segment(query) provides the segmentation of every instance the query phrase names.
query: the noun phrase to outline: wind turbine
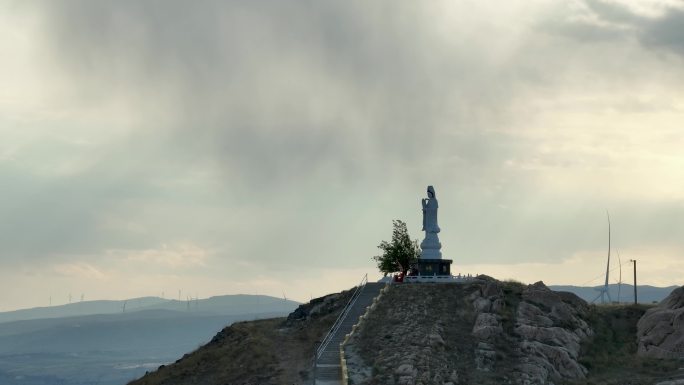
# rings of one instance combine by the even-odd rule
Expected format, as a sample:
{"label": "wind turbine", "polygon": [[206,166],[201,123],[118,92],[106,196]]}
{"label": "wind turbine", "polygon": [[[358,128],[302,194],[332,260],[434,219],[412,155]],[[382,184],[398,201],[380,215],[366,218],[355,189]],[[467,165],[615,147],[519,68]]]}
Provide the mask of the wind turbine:
{"label": "wind turbine", "polygon": [[598,296],[591,302],[595,302],[599,298],[601,298],[601,303],[606,304],[606,296],[609,302],[611,302],[611,299],[609,291],[609,285],[608,287],[609,281],[610,263],[611,241],[611,230],[610,217],[608,212],[606,209],[608,224],[608,254],[605,281],[603,288],[595,289],[600,292]]}
{"label": "wind turbine", "polygon": [[620,303],[621,292],[622,276],[622,267],[621,258],[618,250],[616,250],[618,256],[619,262],[619,272],[618,289],[617,302]]}

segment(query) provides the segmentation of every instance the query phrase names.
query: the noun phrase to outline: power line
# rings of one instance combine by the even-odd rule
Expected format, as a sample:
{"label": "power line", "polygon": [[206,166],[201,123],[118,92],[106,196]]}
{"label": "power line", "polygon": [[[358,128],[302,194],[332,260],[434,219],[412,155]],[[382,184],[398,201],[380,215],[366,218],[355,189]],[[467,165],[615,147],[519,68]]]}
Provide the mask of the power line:
{"label": "power line", "polygon": [[[581,284],[580,286],[583,286],[587,284],[605,276],[606,275],[602,273],[595,277]],[[612,268],[614,269],[609,270],[609,272],[613,272],[615,270],[619,268],[623,265],[631,263],[632,262],[626,262],[624,263],[623,263],[619,266]]]}

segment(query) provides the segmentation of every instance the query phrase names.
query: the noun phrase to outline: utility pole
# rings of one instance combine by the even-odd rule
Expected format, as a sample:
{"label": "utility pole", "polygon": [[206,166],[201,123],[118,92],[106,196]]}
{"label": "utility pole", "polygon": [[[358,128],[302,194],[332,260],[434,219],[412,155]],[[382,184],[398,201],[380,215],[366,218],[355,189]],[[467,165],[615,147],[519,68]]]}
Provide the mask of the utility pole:
{"label": "utility pole", "polygon": [[636,266],[637,260],[634,260],[630,259],[630,263],[631,261],[633,264],[634,284],[634,303],[636,306],[637,302],[637,277]]}

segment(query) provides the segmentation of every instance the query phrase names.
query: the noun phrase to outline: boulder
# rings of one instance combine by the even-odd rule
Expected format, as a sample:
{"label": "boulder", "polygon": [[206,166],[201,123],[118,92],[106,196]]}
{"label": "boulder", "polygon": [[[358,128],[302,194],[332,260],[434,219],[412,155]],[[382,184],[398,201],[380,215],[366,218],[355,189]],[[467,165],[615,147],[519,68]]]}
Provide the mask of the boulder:
{"label": "boulder", "polygon": [[580,348],[580,337],[575,334],[571,331],[558,327],[536,327],[534,326],[521,324],[515,328],[515,332],[521,336],[524,340],[531,341],[537,341],[546,345],[560,347],[568,351],[573,359],[578,359]]}
{"label": "boulder", "polygon": [[638,354],[642,356],[657,358],[684,358],[684,286],[675,290],[657,306],[647,311],[637,323]]}
{"label": "boulder", "polygon": [[553,321],[543,312],[536,306],[527,302],[521,302],[518,307],[517,316],[517,321],[522,324],[537,326],[542,327],[549,327],[553,325]]}
{"label": "boulder", "polygon": [[479,297],[473,301],[473,306],[475,311],[479,313],[480,312],[489,312],[491,308],[491,301],[485,298]]}
{"label": "boulder", "polygon": [[500,322],[500,318],[498,315],[491,313],[480,313],[477,317],[475,323],[473,327],[472,334],[479,339],[486,341],[491,339],[499,335],[503,332],[503,329]]}
{"label": "boulder", "polygon": [[[535,366],[544,369],[543,371],[548,373],[549,377],[555,379],[584,379],[588,371],[572,357],[569,351],[562,347],[554,346],[550,346],[537,341],[526,341],[521,344],[521,348],[528,360],[527,364]],[[549,379],[540,379],[543,384]]]}
{"label": "boulder", "polygon": [[496,281],[491,281],[486,283],[486,284],[482,290],[482,295],[484,298],[488,298],[490,299],[503,296],[503,290],[502,290],[500,282]]}
{"label": "boulder", "polygon": [[401,365],[395,370],[395,374],[397,374],[401,376],[415,376],[416,372],[416,371],[413,366],[413,365],[406,363]]}
{"label": "boulder", "polygon": [[588,370],[576,361],[579,355],[581,342],[593,334],[592,330],[582,318],[588,309],[585,302],[574,295],[562,294],[551,291],[541,281],[524,288],[522,295],[523,301],[518,305],[515,332],[520,338],[520,350],[522,354],[518,368],[520,374],[518,379],[520,384],[548,384],[558,380],[576,380],[585,378]]}
{"label": "boulder", "polygon": [[475,350],[475,358],[476,370],[488,372],[494,370],[494,364],[496,360],[496,354],[495,347],[488,343],[479,342]]}

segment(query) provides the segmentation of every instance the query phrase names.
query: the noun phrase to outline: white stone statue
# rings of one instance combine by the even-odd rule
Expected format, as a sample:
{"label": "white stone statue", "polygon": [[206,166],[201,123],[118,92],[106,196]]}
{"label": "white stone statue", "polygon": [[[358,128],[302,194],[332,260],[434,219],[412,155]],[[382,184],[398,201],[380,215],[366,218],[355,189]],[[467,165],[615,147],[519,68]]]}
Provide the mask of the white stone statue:
{"label": "white stone statue", "polygon": [[440,250],[441,248],[441,244],[437,235],[440,231],[437,220],[438,200],[437,200],[433,186],[428,186],[427,191],[428,198],[423,198],[422,201],[423,223],[423,231],[425,231],[425,238],[421,243],[421,258],[430,259],[441,259],[442,255]]}

